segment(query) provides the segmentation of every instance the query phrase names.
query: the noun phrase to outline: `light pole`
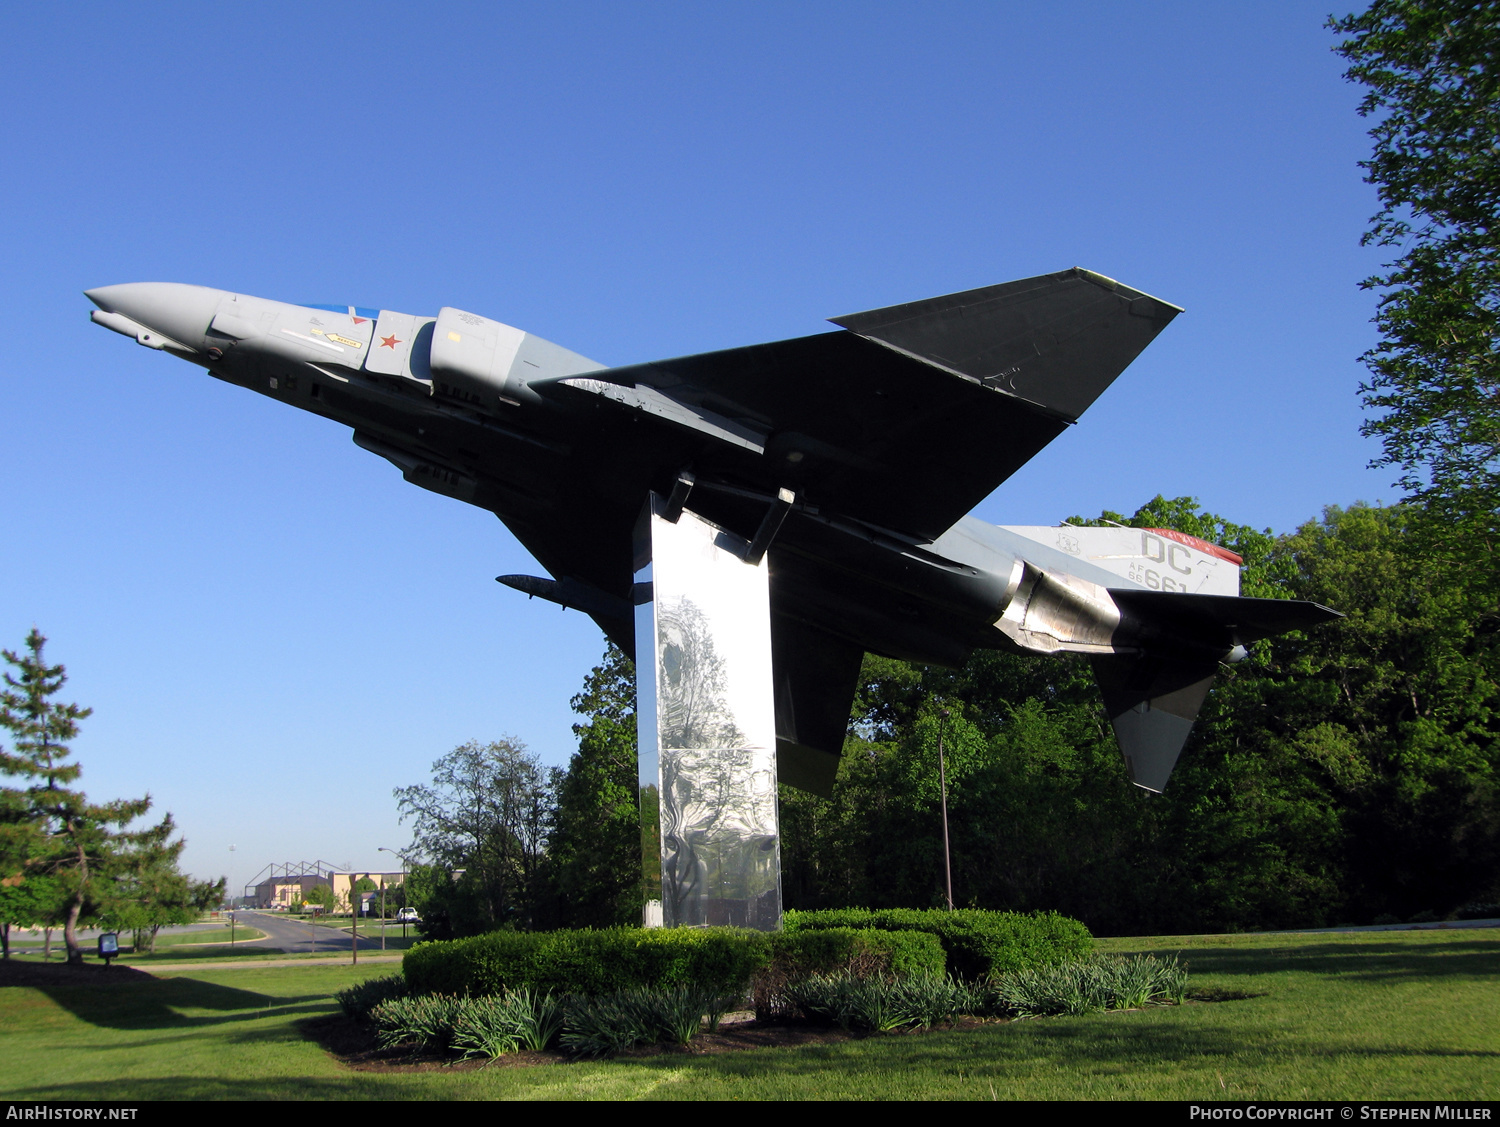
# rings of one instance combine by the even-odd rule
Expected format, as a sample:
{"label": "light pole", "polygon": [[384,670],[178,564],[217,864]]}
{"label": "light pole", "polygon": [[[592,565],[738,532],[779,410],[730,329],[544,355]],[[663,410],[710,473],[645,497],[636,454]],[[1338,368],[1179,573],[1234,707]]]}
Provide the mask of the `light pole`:
{"label": "light pole", "polygon": [[948,911],[954,911],[951,871],[951,857],[946,796],[946,780],[943,741],[950,712],[945,708],[940,711],[941,724],[939,732],[938,747],[944,851],[946,896]]}
{"label": "light pole", "polygon": [[[378,851],[390,852],[401,860],[402,870],[403,908],[409,906],[409,899],[406,888],[407,878],[407,864],[405,854],[386,847],[378,847]],[[406,938],[406,918],[403,914],[402,921],[402,933],[403,943]],[[382,935],[384,927],[384,921],[382,921]]]}
{"label": "light pole", "polygon": [[358,926],[358,914],[357,895],[355,886],[356,882],[351,872],[348,896],[348,900],[351,911],[351,933],[352,937],[351,950],[351,964],[357,964]]}
{"label": "light pole", "polygon": [[233,894],[233,872],[234,854],[237,846],[232,843],[229,847],[230,856],[229,873],[226,879],[230,910],[229,914],[231,935],[231,948],[233,949],[235,942],[235,916]]}

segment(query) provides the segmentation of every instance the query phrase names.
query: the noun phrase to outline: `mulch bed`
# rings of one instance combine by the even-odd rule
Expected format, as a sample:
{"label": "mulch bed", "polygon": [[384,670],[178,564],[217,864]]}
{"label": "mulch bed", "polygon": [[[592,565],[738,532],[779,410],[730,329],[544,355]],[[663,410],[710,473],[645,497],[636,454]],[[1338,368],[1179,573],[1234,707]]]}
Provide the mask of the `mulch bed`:
{"label": "mulch bed", "polygon": [[154,977],[143,971],[124,965],[106,966],[96,961],[75,965],[66,964],[65,955],[57,961],[49,962],[10,959],[0,960],[0,986],[40,987],[67,985],[101,986],[149,981]]}
{"label": "mulch bed", "polygon": [[[576,1059],[557,1051],[522,1051],[491,1059],[464,1060],[407,1046],[383,1049],[378,1045],[373,1027],[338,1014],[304,1020],[300,1025],[304,1034],[341,1062],[355,1070],[377,1072],[407,1072],[494,1067],[520,1067],[569,1062]],[[818,1026],[747,1021],[721,1024],[719,1033],[700,1033],[688,1046],[664,1045],[644,1047],[619,1054],[615,1059],[638,1059],[667,1055],[696,1056],[763,1048],[840,1043],[858,1039],[860,1035]],[[976,1019],[964,1019],[948,1029],[975,1027],[985,1023]],[[915,1031],[891,1035],[920,1035]]]}

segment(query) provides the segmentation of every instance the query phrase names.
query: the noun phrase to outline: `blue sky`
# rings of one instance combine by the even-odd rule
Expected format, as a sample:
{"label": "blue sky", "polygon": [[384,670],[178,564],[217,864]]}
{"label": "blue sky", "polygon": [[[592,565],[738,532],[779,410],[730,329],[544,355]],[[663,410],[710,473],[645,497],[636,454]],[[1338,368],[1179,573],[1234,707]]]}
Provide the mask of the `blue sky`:
{"label": "blue sky", "polygon": [[1381,261],[1357,243],[1377,202],[1357,167],[1369,146],[1319,2],[1251,4],[963,3],[8,5],[1,85],[0,215],[9,346],[0,355],[0,441],[8,469],[0,499],[0,645],[14,649],[35,624],[72,677],[65,696],[96,709],[75,746],[91,797],[151,794],[188,835],[187,866],[197,873],[246,879],[272,860],[378,866],[377,846],[405,846],[390,789],[425,780],[431,761],[462,741],[512,735],[558,765],[573,749],[568,701],[604,647],[591,621],[499,587],[495,574],[537,569],[492,515],[405,485],[391,465],[353,446],[345,429],[235,388],[89,324],[83,288],[129,281],[185,281],[290,301],[339,302],[431,314],[450,304],[515,324],[610,365],[819,332],[831,316],[1082,265],[1187,308],[1079,423],[975,510],[996,523],[1044,523],[1186,493],[1230,519],[1287,532],[1328,506],[1396,496],[1359,433],[1358,355],[1373,343],[1373,298],[1357,286]]}

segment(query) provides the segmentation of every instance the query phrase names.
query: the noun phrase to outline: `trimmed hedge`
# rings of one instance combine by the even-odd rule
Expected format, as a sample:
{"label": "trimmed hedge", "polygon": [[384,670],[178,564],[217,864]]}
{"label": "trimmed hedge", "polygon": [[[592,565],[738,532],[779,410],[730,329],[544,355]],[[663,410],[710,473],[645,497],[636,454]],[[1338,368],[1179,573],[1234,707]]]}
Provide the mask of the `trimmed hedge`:
{"label": "trimmed hedge", "polygon": [[857,975],[892,977],[931,976],[942,977],[946,972],[946,957],[940,940],[930,932],[907,930],[883,930],[840,927],[836,928],[784,931],[769,935],[772,955],[770,969],[789,979],[814,974],[825,975],[847,970]]}
{"label": "trimmed hedge", "polygon": [[1054,912],[1029,914],[980,910],[841,909],[784,912],[784,927],[789,934],[847,928],[889,931],[922,931],[936,936],[946,953],[948,970],[967,978],[986,978],[1006,972],[1090,958],[1093,953],[1093,937],[1083,923]]}
{"label": "trimmed hedge", "polygon": [[405,996],[410,992],[403,975],[396,974],[367,980],[338,992],[335,996],[345,1015],[356,1020],[365,1020],[373,1009],[385,1001]]}
{"label": "trimmed hedge", "polygon": [[490,995],[521,987],[564,994],[595,996],[630,990],[687,986],[722,994],[746,991],[752,975],[771,961],[771,937],[764,933],[733,928],[673,929],[618,928],[602,930],[564,930],[548,932],[495,932],[470,938],[420,944],[408,951],[403,961],[403,973],[412,993]]}
{"label": "trimmed hedge", "polygon": [[731,928],[626,928],[540,932],[496,932],[465,939],[418,944],[405,955],[402,975],[413,994],[490,995],[521,987],[594,997],[629,990],[688,986],[720,994],[741,992],[775,964],[771,978],[781,983],[796,977],[842,971],[898,977],[943,975],[947,970],[971,979],[1091,957],[1092,937],[1082,923],[1054,913],[1028,915],[977,910],[845,909],[813,912],[786,911],[783,933],[767,933]]}
{"label": "trimmed hedge", "polygon": [[756,972],[752,985],[752,1001],[758,1020],[772,1020],[798,1016],[802,1013],[797,994],[797,984],[830,976],[842,976],[852,981],[906,981],[916,979],[944,980],[947,961],[939,939],[929,932],[844,928],[785,931],[769,935],[772,958],[769,965]]}

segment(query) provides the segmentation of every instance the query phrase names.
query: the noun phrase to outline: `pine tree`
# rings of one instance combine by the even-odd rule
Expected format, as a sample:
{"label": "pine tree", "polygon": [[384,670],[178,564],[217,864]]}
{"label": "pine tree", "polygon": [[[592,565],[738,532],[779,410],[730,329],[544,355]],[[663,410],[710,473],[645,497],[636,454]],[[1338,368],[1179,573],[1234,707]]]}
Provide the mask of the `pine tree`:
{"label": "pine tree", "polygon": [[133,950],[154,952],[157,933],[163,925],[192,923],[205,911],[223,902],[227,882],[224,877],[215,882],[193,880],[179,869],[179,861],[187,841],[172,836],[176,828],[170,813],[158,825],[134,835],[130,846],[113,851],[104,876],[98,883],[97,911],[101,921],[112,929],[133,931]]}
{"label": "pine tree", "polygon": [[48,666],[43,659],[44,638],[34,627],[26,639],[26,652],[0,651],[0,656],[15,670],[4,673],[4,690],[0,692],[0,729],[10,733],[10,749],[0,748],[0,774],[24,779],[24,787],[4,789],[4,808],[26,829],[16,839],[26,841],[30,854],[25,869],[55,877],[61,894],[61,910],[69,963],[83,961],[76,930],[87,906],[99,900],[98,883],[115,849],[145,841],[152,831],[130,834],[123,828],[151,807],[150,797],[91,805],[82,791],[69,788],[81,775],[81,765],[70,761],[69,741],[77,737],[80,724],[93,710],[52,700],[67,680],[63,665]]}

